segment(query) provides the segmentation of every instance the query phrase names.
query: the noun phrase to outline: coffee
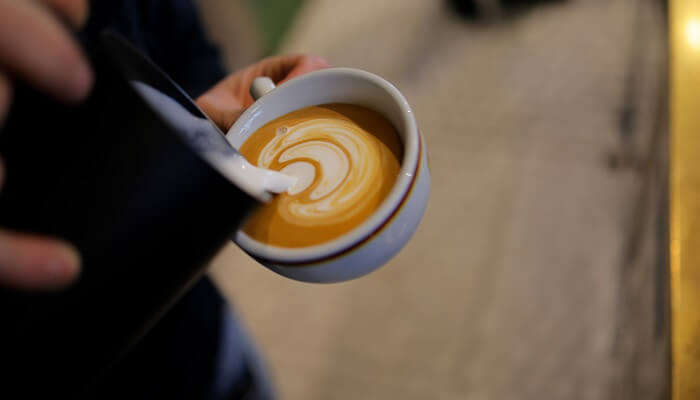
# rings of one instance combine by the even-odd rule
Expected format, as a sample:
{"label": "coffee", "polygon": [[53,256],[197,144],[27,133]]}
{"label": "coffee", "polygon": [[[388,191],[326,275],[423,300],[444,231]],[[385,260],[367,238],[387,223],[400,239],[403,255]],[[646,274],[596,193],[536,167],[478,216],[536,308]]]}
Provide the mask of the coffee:
{"label": "coffee", "polygon": [[254,240],[276,246],[295,248],[321,244],[343,235],[363,222],[379,207],[390,191],[397,177],[403,152],[399,136],[390,122],[380,114],[365,107],[347,104],[329,104],[300,109],[271,121],[252,134],[238,150],[253,164],[297,177],[297,183],[285,193],[281,194],[255,212],[246,223],[242,230]]}

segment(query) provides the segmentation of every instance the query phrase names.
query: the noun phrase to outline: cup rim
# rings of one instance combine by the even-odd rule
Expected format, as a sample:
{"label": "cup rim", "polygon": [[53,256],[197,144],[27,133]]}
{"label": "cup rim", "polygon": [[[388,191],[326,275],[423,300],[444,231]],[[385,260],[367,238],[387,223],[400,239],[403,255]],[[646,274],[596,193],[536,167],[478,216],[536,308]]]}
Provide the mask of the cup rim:
{"label": "cup rim", "polygon": [[[293,266],[318,263],[341,255],[364,243],[386,226],[399,210],[409,194],[416,180],[422,149],[417,124],[412,110],[406,99],[395,86],[379,76],[362,70],[351,68],[330,68],[312,72],[292,79],[278,86],[257,100],[252,106],[247,109],[226,134],[239,130],[250,123],[251,119],[262,115],[266,105],[279,100],[280,98],[313,80],[351,75],[369,82],[388,93],[401,112],[401,121],[404,127],[403,134],[399,132],[403,147],[403,157],[396,180],[390,192],[370,217],[348,232],[335,239],[316,245],[299,248],[287,248],[266,244],[253,239],[240,229],[236,232],[234,241],[253,257],[268,262]],[[308,104],[298,108],[311,106],[316,104]]]}

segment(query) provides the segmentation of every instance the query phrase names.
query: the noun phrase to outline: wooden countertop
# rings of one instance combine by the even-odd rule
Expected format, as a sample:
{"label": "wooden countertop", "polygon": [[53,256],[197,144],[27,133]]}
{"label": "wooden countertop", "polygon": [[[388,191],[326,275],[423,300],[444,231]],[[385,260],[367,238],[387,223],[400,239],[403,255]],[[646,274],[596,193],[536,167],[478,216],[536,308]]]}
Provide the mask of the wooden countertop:
{"label": "wooden countertop", "polygon": [[674,399],[700,399],[700,226],[698,218],[700,206],[700,159],[698,153],[700,146],[700,2],[693,0],[676,0],[671,3],[670,15],[671,67],[671,225],[670,233],[672,328],[672,387]]}

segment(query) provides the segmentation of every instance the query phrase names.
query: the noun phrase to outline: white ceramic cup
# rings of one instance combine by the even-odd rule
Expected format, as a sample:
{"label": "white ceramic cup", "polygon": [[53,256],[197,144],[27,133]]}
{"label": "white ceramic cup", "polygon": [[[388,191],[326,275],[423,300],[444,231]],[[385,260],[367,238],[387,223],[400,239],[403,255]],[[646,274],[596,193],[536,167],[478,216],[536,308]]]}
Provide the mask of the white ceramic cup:
{"label": "white ceramic cup", "polygon": [[417,228],[427,205],[430,188],[430,178],[425,144],[419,132],[413,112],[403,95],[391,84],[378,76],[361,70],[346,68],[332,68],[312,72],[290,80],[277,87],[267,78],[256,78],[251,88],[251,94],[258,100],[246,110],[227,133],[227,139],[237,149],[258,129],[273,119],[305,107],[330,103],[348,103],[367,107],[384,115],[396,128],[402,141],[404,153],[398,177],[389,194],[375,212],[357,227],[340,237],[322,244],[301,248],[284,248],[263,243],[253,239],[241,230],[236,233],[234,240],[242,249],[266,267],[280,274],[293,279],[310,282],[338,282],[360,277],[382,266],[404,247]]}

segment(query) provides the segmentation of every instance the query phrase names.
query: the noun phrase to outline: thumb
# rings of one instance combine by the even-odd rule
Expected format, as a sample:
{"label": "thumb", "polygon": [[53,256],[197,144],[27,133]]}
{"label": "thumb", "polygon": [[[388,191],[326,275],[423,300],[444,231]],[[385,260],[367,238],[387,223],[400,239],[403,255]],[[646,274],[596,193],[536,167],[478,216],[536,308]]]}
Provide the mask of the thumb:
{"label": "thumb", "polygon": [[240,106],[240,102],[224,87],[217,86],[197,99],[196,103],[219,128],[225,132],[231,127],[244,111]]}

